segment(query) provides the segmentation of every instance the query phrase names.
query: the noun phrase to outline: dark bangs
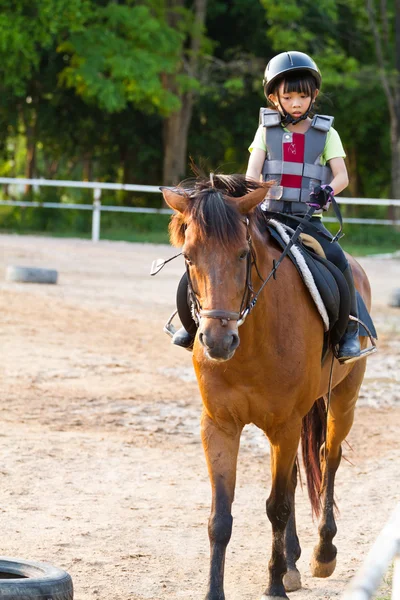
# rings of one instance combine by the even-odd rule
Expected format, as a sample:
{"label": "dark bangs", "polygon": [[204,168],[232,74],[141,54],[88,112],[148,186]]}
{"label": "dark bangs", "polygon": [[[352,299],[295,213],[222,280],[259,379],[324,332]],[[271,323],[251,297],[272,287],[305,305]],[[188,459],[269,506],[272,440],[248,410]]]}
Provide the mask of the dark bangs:
{"label": "dark bangs", "polygon": [[276,89],[278,88],[283,80],[284,83],[284,93],[298,93],[304,94],[313,98],[317,89],[317,84],[316,80],[310,72],[306,71],[296,71],[291,73],[290,73],[285,77],[280,80],[278,84]]}

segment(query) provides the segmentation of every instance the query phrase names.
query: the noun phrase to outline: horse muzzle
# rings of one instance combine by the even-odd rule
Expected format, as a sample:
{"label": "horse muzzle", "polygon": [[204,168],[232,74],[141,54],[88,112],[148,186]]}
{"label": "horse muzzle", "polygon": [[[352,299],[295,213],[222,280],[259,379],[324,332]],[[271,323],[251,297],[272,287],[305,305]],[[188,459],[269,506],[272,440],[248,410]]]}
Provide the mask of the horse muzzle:
{"label": "horse muzzle", "polygon": [[206,355],[210,360],[221,361],[226,361],[232,358],[236,350],[240,343],[240,339],[238,334],[237,321],[231,321],[227,322],[222,320],[203,318],[199,328],[198,338],[204,349]]}

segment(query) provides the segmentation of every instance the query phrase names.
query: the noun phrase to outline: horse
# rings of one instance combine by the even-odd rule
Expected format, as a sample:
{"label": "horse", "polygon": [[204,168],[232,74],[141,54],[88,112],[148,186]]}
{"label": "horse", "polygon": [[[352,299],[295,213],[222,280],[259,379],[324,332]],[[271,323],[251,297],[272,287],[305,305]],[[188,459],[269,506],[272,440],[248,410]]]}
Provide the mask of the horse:
{"label": "horse", "polygon": [[[262,290],[252,311],[251,300],[282,253],[267,232],[260,204],[265,197],[268,185],[246,180],[243,175],[221,175],[210,181],[199,178],[173,189],[161,188],[165,201],[174,211],[169,225],[171,244],[182,248],[194,310],[199,324],[193,348],[193,363],[202,399],[201,434],[212,490],[212,499],[208,530],[210,545],[210,567],[205,600],[224,600],[224,569],[226,549],[232,533],[232,505],[234,498],[238,450],[242,428],[252,422],[266,434],[271,446],[271,489],[266,504],[266,512],[272,526],[272,550],[269,565],[269,579],[261,600],[288,600],[287,593],[301,588],[301,577],[296,565],[301,553],[296,527],[294,498],[298,474],[298,448],[301,441],[309,495],[313,512],[320,520],[318,541],[314,549],[311,566],[313,577],[328,577],[335,570],[337,549],[332,542],[337,530],[335,522],[334,480],[341,458],[341,445],[352,428],[355,407],[366,365],[366,358],[341,366],[330,350],[323,360],[323,324],[309,293],[289,258],[284,259],[275,275]],[[355,260],[349,256],[357,288],[370,310],[371,294],[367,276]],[[331,388],[329,407],[325,405],[330,380]]]}

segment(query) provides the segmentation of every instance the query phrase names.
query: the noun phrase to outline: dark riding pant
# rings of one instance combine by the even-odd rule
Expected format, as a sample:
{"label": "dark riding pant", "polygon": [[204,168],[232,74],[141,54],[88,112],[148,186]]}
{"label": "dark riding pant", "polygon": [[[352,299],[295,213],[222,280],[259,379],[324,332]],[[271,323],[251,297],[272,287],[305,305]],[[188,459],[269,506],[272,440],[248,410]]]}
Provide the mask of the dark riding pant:
{"label": "dark riding pant", "polygon": [[188,295],[188,281],[186,271],[180,281],[178,286],[176,299],[176,303],[180,320],[182,324],[186,331],[194,337],[196,334],[197,326],[192,317],[191,311],[189,306]]}
{"label": "dark riding pant", "polygon": [[[313,217],[311,220],[311,225],[306,225],[304,228],[304,233],[308,234],[315,238],[320,244],[325,252],[326,258],[339,268],[342,273],[344,273],[349,265],[344,252],[338,242],[331,243],[333,236],[324,225],[320,217]],[[285,216],[280,213],[278,221],[296,230],[299,223],[289,216]]]}

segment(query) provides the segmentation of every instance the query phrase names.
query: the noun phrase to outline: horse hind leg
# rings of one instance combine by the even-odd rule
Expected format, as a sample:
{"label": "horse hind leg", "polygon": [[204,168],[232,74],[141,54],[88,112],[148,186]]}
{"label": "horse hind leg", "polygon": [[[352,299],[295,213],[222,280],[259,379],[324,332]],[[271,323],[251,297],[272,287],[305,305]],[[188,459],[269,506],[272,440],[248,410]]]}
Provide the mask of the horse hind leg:
{"label": "horse hind leg", "polygon": [[327,423],[326,445],[321,447],[320,456],[322,475],[321,500],[322,508],[322,515],[319,526],[319,541],[315,548],[311,561],[312,576],[323,578],[328,577],[335,571],[337,550],[332,541],[336,534],[337,530],[334,513],[335,506],[334,497],[334,488],[335,476],[341,460],[341,444],[349,433],[353,424],[355,407],[365,368],[365,361],[356,363],[350,373],[332,392]]}
{"label": "horse hind leg", "polygon": [[297,477],[298,473],[297,460],[293,467],[291,482],[289,489],[288,497],[290,508],[290,514],[285,532],[285,551],[287,566],[287,570],[283,578],[283,582],[286,592],[296,591],[301,589],[301,576],[296,564],[301,554],[301,549],[296,529],[295,508],[295,492],[297,485]]}
{"label": "horse hind leg", "polygon": [[335,475],[340,463],[341,455],[341,447],[339,446],[338,451],[334,456],[330,455],[325,457],[325,444],[321,448],[322,482],[321,498],[322,508],[322,515],[318,529],[319,533],[319,541],[315,548],[310,562],[311,572],[314,577],[325,578],[330,576],[334,571],[336,567],[336,562],[337,548],[332,542],[337,532],[337,528],[334,516],[334,510],[335,506],[334,497],[334,485]]}

